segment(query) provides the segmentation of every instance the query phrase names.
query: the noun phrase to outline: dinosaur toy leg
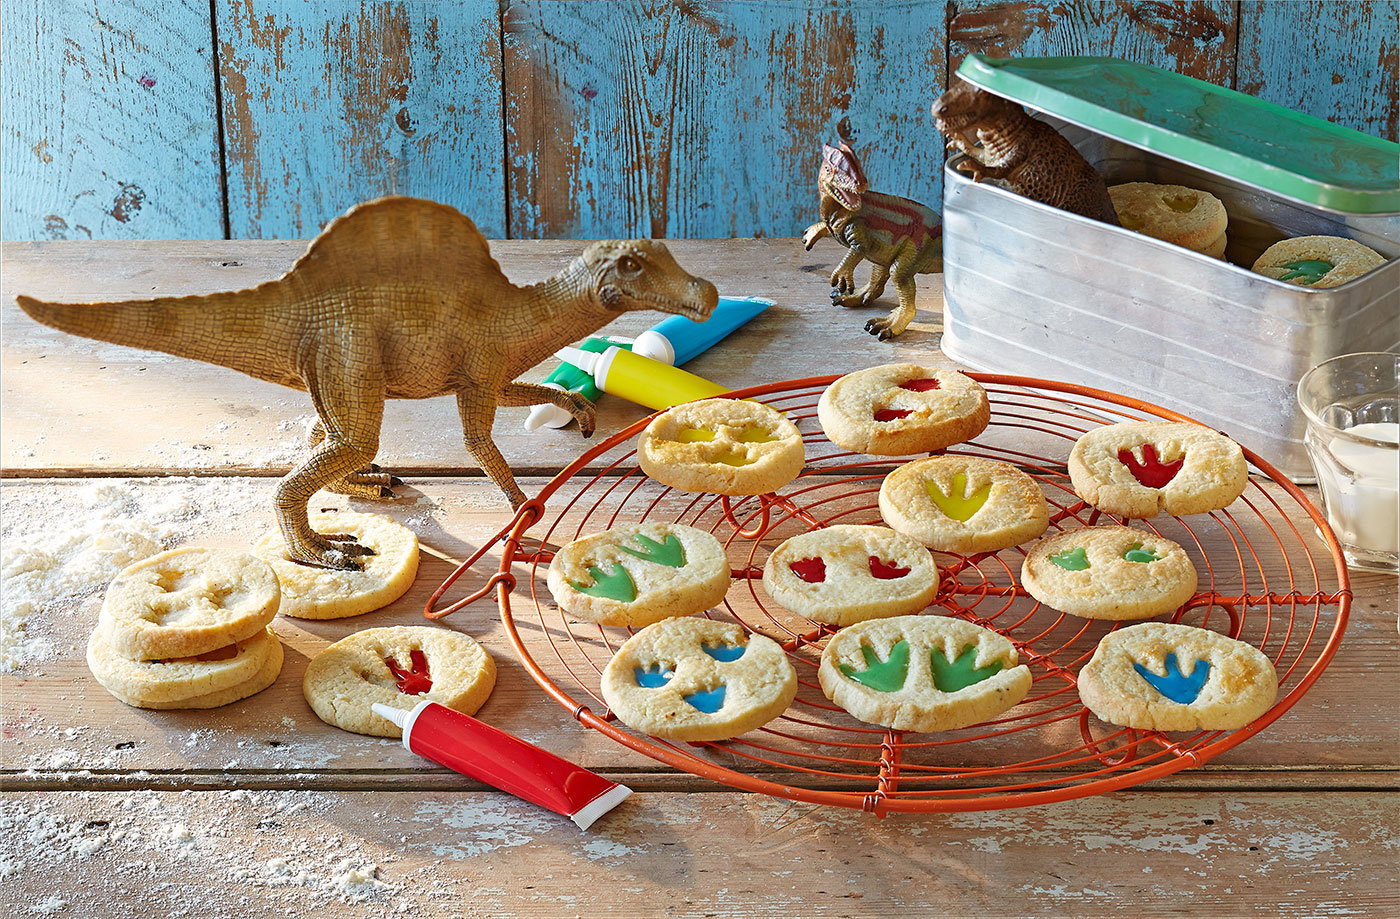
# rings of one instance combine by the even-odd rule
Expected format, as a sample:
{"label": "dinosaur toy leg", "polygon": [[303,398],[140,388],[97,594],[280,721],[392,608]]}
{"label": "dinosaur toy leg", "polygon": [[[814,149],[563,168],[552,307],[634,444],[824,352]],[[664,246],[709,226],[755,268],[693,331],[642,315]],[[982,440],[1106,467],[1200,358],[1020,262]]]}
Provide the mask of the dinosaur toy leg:
{"label": "dinosaur toy leg", "polygon": [[457,404],[463,428],[465,446],[480,467],[505,494],[513,509],[517,509],[527,498],[518,486],[508,465],[491,437],[497,394],[486,387],[474,387],[457,393]]}
{"label": "dinosaur toy leg", "polygon": [[878,299],[883,293],[890,274],[889,267],[872,263],[871,275],[867,284],[858,292],[842,297],[833,297],[833,302],[838,305],[849,307],[857,307],[869,305]]}
{"label": "dinosaur toy leg", "polygon": [[[375,462],[323,487],[325,491],[365,499],[384,499],[393,497],[393,488],[404,484],[400,477],[384,472]],[[325,429],[323,423],[318,419],[314,424],[309,435],[309,447],[314,452],[325,438]]]}
{"label": "dinosaur toy leg", "polygon": [[864,327],[867,332],[874,335],[881,341],[888,340],[901,334],[907,327],[915,316],[916,285],[914,280],[916,265],[902,253],[892,267],[893,278],[899,298],[899,305],[887,317],[869,320]]}
{"label": "dinosaur toy leg", "polygon": [[562,391],[538,384],[513,381],[502,388],[497,405],[503,407],[516,407],[552,403],[569,412],[578,422],[584,437],[591,437],[596,423],[596,411],[593,403],[580,393]]}
{"label": "dinosaur toy leg", "polygon": [[857,248],[849,248],[841,263],[833,272],[830,279],[832,291],[832,299],[852,293],[855,289],[854,273],[855,269],[863,259],[862,253]]}

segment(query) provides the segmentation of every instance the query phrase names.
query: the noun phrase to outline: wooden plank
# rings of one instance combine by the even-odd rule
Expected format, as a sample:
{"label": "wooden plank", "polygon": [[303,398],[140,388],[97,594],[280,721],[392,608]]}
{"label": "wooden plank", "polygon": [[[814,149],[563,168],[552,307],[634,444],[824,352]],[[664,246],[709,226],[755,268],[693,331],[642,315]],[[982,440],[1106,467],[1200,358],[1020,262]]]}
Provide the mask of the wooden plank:
{"label": "wooden plank", "polygon": [[538,237],[654,236],[658,237],[795,236],[817,216],[816,180],[822,141],[835,141],[837,123],[847,116],[858,133],[857,148],[875,188],[936,204],[941,194],[942,145],[933,129],[929,106],[945,78],[943,6],[876,1],[852,5],[816,0],[777,4],[744,2],[607,4],[530,0],[508,4],[503,24],[511,235]]}
{"label": "wooden plank", "polygon": [[1400,130],[1400,89],[1396,89],[1400,60],[1400,6],[1393,2],[1357,3],[1301,2],[1281,3],[1246,0],[1240,4],[1238,90],[1393,141]]}
{"label": "wooden plank", "polygon": [[[305,248],[303,242],[232,241],[199,243],[11,244],[0,268],[0,319],[7,333],[2,369],[6,430],[0,460],[9,475],[93,472],[202,474],[217,470],[281,475],[297,457],[311,412],[309,396],[206,364],[90,341],[42,327],[21,313],[12,300],[17,293],[70,302],[213,292],[255,285],[284,273]],[[830,306],[827,276],[844,250],[829,241],[806,253],[797,239],[673,242],[670,247],[687,270],[717,280],[723,293],[771,296],[778,304],[712,351],[687,366],[693,372],[735,388],[775,380],[773,354],[783,354],[782,375],[792,378],[842,372],[895,359],[951,365],[936,347],[941,335],[941,276],[921,277],[918,319],[895,343],[880,343],[862,331],[863,322],[892,308],[892,301],[867,309],[848,310]],[[392,400],[387,409],[379,463],[403,472],[456,471],[474,467],[465,450],[453,399]],[[586,447],[575,428],[527,433],[521,428],[527,409],[501,409],[495,428],[498,445],[518,469],[559,469]],[[519,283],[535,282],[560,269],[585,246],[577,241],[493,242],[493,251],[508,276]],[[599,435],[615,432],[648,412],[613,396],[600,401]],[[627,314],[608,327],[610,332],[633,335],[662,318],[648,312]],[[541,379],[554,365],[537,367],[530,378]]]}
{"label": "wooden plank", "polygon": [[11,0],[3,6],[4,110],[3,151],[5,192],[0,214],[7,240],[223,237],[209,2],[202,0],[163,3],[158,17],[136,4],[99,0],[82,4],[31,0]]}
{"label": "wooden plank", "polygon": [[1100,2],[1085,0],[1070,3],[1050,2],[995,2],[991,0],[957,0],[949,28],[949,73],[955,72],[966,53],[977,51],[994,57],[1070,55],[1111,56],[1170,69],[1220,85],[1231,86],[1235,61],[1236,3],[1231,0],[1171,3]]}
{"label": "wooden plank", "polygon": [[[0,769],[39,783],[87,782],[86,770],[109,782],[143,769],[159,775],[148,780],[179,786],[221,781],[218,774],[297,773],[297,785],[336,788],[349,781],[396,789],[402,776],[418,782],[429,765],[390,742],[346,733],[321,723],[304,703],[299,686],[307,660],[327,644],[366,627],[425,624],[420,609],[454,564],[492,536],[507,516],[492,487],[481,480],[413,480],[403,500],[385,506],[324,495],[317,505],[387,513],[418,531],[427,549],[417,582],[407,596],[384,610],[347,620],[304,622],[281,618],[275,626],[289,653],[277,684],[249,701],[206,712],[148,712],[120,705],[89,677],[82,652],[99,610],[101,580],[76,568],[65,576],[92,581],[91,590],[29,615],[23,638],[30,656],[18,672],[0,675],[0,694],[5,700]],[[1394,685],[1400,673],[1394,653],[1395,579],[1364,574],[1356,579],[1357,609],[1341,651],[1316,686],[1276,724],[1208,764],[1201,772],[1222,773],[1242,769],[1273,771],[1284,786],[1296,770],[1395,770],[1400,727],[1382,712],[1390,697],[1375,687]],[[6,482],[2,488],[7,558],[22,547],[53,551],[54,519],[100,528],[110,550],[142,531],[165,543],[241,547],[272,524],[270,479]],[[480,717],[599,770],[654,773],[665,768],[574,722],[567,710],[546,698],[511,652],[493,602],[483,601],[442,621],[483,641],[499,664],[498,685]],[[512,605],[526,645],[545,671],[566,691],[601,713],[591,668],[607,660],[597,628],[563,621],[546,601],[542,616],[534,612],[532,593],[548,597],[541,576],[519,565]],[[924,747],[907,762],[937,765],[954,755],[961,767],[1016,761],[1078,744],[1075,725],[1053,720],[1042,727],[958,745],[954,752]],[[818,752],[811,741],[839,739],[829,726],[857,726],[843,714],[823,710],[820,692],[807,684],[790,720],[777,725],[786,734],[750,736],[777,749],[776,762],[811,766],[792,751]],[[728,602],[740,619],[777,634],[775,625],[760,614],[743,583],[735,583]],[[744,772],[776,769],[740,756],[755,747],[699,750],[696,755]],[[850,765],[851,779],[804,775],[803,783],[849,788],[870,780],[869,768]],[[459,597],[499,565],[494,551],[459,584]],[[1229,553],[1227,533],[1202,533],[1216,560]],[[1278,571],[1268,543],[1251,532],[1265,568]],[[1269,648],[1280,647],[1280,612],[1275,610]],[[742,568],[749,549],[739,539],[730,560]],[[1043,619],[1010,629],[1018,636],[1036,634]],[[660,508],[674,517],[686,504],[672,499]],[[1257,609],[1246,637],[1260,642]],[[74,564],[102,565],[101,553],[84,556]],[[545,637],[562,647],[563,657],[554,657]],[[571,634],[577,635],[587,654],[574,651]],[[1091,635],[1075,646],[1082,652],[1092,647]],[[801,678],[812,685],[810,666],[804,663]],[[609,630],[608,642],[621,640],[620,630]],[[553,539],[573,538],[561,529]],[[571,679],[566,663],[582,676]]]}
{"label": "wooden plank", "polygon": [[584,834],[564,819],[496,793],[394,794],[236,791],[7,794],[0,802],[0,857],[15,869],[2,888],[12,904],[64,904],[63,914],[105,919],[135,914],[340,916],[429,915],[515,917],[575,915],[713,917],[866,916],[1255,916],[1280,917],[1385,916],[1400,912],[1394,847],[1400,795],[1241,793],[1207,799],[1184,793],[1117,795],[1067,805],[979,814],[903,815],[880,820],[866,814],[730,793],[635,795]]}
{"label": "wooden plank", "polygon": [[226,141],[229,224],[232,237],[308,237],[352,204],[387,193],[426,196],[461,208],[489,235],[504,235],[499,19],[495,0],[376,2],[245,0],[240,4],[218,4],[219,67]]}

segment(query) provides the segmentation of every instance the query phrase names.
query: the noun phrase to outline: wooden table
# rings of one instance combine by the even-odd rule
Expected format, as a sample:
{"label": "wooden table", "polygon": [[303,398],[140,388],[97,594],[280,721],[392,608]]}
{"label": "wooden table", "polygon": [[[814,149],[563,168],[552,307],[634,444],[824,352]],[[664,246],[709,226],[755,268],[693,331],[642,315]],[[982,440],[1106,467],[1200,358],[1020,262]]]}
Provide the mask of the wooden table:
{"label": "wooden table", "polygon": [[[867,915],[1162,915],[1375,916],[1400,914],[1397,878],[1396,580],[1356,572],[1354,616],[1339,654],[1311,692],[1267,731],[1201,767],[1115,794],[1007,812],[877,817],[742,793],[669,770],[581,726],[540,692],[511,654],[493,604],[480,603],[446,621],[482,640],[500,663],[499,684],[480,717],[631,785],[639,793],[585,834],[566,821],[425,763],[391,742],[344,733],[317,720],[299,691],[306,660],[329,642],[368,626],[419,624],[425,599],[452,567],[509,519],[502,497],[467,461],[451,399],[390,403],[379,462],[407,477],[405,496],[380,508],[329,495],[319,504],[381,510],[417,529],[427,550],[415,589],[388,609],[332,623],[277,620],[288,661],[275,686],[250,700],[208,712],[149,712],[120,705],[89,677],[82,652],[101,600],[98,592],[29,614],[17,671],[2,675],[4,796],[0,796],[0,901],[7,914],[245,916]],[[12,305],[15,292],[70,301],[203,292],[251,285],[279,275],[302,249],[295,241],[7,244],[4,268],[4,531],[8,548],[74,527],[148,528],[167,544],[243,545],[269,525],[272,487],[296,454],[310,410],[306,396],[203,364],[82,340],[36,326]],[[837,249],[805,253],[794,240],[675,241],[678,261],[731,293],[773,296],[780,304],[691,368],[732,386],[844,371],[899,358],[946,363],[939,350],[939,279],[922,279],[920,318],[894,345],[877,343],[859,330],[869,314],[828,305],[825,278]],[[497,439],[529,494],[584,447],[575,431],[521,434],[522,409],[499,414]],[[581,248],[578,242],[500,242],[494,250],[513,280],[535,281]],[[642,410],[609,397],[599,415],[603,434],[642,416]],[[637,313],[617,321],[612,331],[636,332],[655,318]]]}

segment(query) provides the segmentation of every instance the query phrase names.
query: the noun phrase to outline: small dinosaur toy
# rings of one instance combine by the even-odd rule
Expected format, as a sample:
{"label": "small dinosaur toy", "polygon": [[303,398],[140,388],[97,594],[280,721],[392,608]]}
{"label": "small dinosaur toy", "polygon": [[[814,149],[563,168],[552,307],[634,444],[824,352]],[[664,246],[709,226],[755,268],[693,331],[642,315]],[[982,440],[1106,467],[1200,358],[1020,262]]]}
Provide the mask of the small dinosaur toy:
{"label": "small dinosaur toy", "polygon": [[[856,155],[844,135],[837,146],[823,145],[823,161],[818,180],[821,221],[809,226],[803,236],[804,247],[810,250],[817,240],[829,235],[850,250],[831,276],[832,302],[848,307],[865,306],[877,301],[892,276],[900,303],[887,317],[867,321],[864,330],[884,341],[903,333],[915,315],[916,274],[942,272],[942,237],[938,216],[931,208],[910,199],[868,190],[868,183]],[[854,280],[855,267],[863,260],[872,264],[869,282],[857,292]]]}
{"label": "small dinosaur toy", "polygon": [[106,342],[158,350],[235,369],[260,379],[309,392],[319,419],[311,432],[311,454],[283,479],[276,492],[276,517],[293,559],[314,566],[353,570],[370,550],[350,538],[316,533],[309,524],[307,503],[319,489],[365,498],[385,498],[399,481],[375,466],[385,399],[455,395],[468,451],[516,508],[526,499],[490,434],[496,407],[553,403],[574,414],[586,436],[593,432],[594,408],[583,396],[513,379],[565,345],[586,337],[625,311],[651,309],[704,321],[718,303],[715,285],[682,271],[663,244],[650,240],[596,241],[559,274],[531,286],[516,286],[507,280],[472,221],[453,207],[422,199],[392,196],[360,204],[329,224],[285,276],[251,289],[208,295],[83,304],[46,303],[21,295],[16,302],[31,317],[54,328]]}
{"label": "small dinosaur toy", "polygon": [[1009,191],[1051,206],[1114,225],[1119,222],[1103,178],[1064,137],[1046,123],[1030,117],[1020,105],[960,80],[937,100],[932,109],[939,131],[948,137],[948,148],[960,151],[968,156],[955,167],[971,175],[975,181],[994,180]]}

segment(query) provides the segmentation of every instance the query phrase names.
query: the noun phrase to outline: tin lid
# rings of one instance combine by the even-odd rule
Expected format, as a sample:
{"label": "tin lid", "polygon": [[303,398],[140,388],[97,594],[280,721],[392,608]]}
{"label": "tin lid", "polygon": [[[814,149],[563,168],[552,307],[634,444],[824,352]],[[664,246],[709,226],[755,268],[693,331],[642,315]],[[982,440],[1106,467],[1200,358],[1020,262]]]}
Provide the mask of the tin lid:
{"label": "tin lid", "polygon": [[1108,57],[1060,57],[997,59],[974,53],[966,56],[957,74],[975,86],[1133,146],[1234,179],[1276,195],[1330,211],[1366,215],[1400,213],[1400,145],[1241,93],[1170,71]]}

